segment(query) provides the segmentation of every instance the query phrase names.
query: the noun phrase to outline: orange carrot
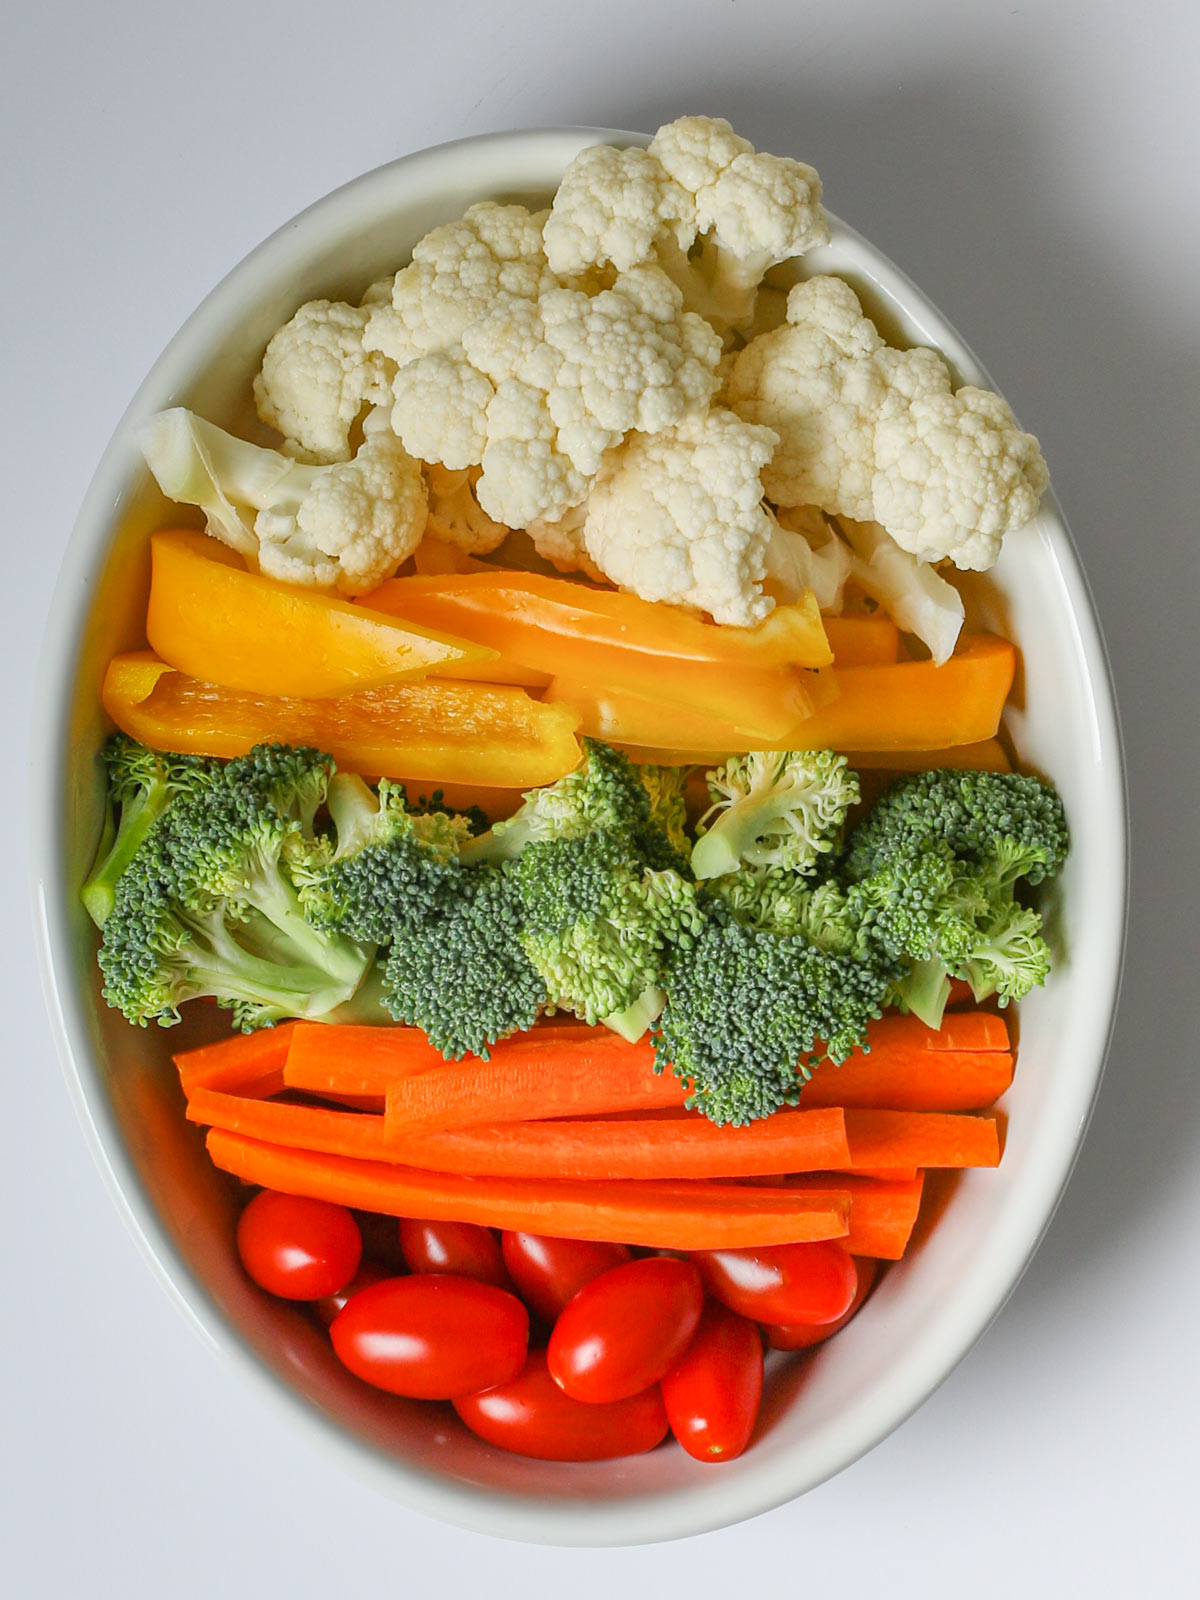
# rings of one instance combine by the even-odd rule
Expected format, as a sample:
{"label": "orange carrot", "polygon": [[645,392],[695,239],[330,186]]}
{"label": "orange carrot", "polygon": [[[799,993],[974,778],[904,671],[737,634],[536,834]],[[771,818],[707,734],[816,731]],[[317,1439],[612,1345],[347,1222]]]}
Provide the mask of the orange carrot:
{"label": "orange carrot", "polygon": [[432,1132],[395,1140],[388,1146],[392,1159],[461,1174],[530,1178],[557,1177],[576,1179],[699,1179],[794,1171],[831,1170],[850,1163],[841,1110],[781,1111],[745,1127],[719,1127],[695,1112],[672,1112],[649,1117],[539,1121]]}
{"label": "orange carrot", "polygon": [[957,1168],[998,1166],[1000,1155],[998,1124],[993,1118],[955,1114],[853,1109],[846,1112],[846,1126],[851,1152],[851,1165],[855,1170],[914,1166],[920,1168],[936,1167]]}
{"label": "orange carrot", "polygon": [[550,1117],[589,1116],[618,1111],[682,1106],[689,1092],[672,1073],[654,1074],[654,1050],[647,1039],[632,1045],[606,1030],[586,1030],[581,1040],[559,1038],[542,1044],[532,1035],[519,1036],[494,1049],[490,1063],[467,1060],[397,1079],[387,1088],[387,1138],[406,1139],[426,1132]]}
{"label": "orange carrot", "polygon": [[[322,1095],[383,1095],[398,1080],[425,1072],[450,1070],[451,1066],[420,1029],[400,1026],[334,1025],[303,1022],[296,1024],[284,1069],[284,1082],[287,1087]],[[492,1045],[490,1062],[469,1056],[459,1064],[466,1072],[487,1075],[510,1061],[540,1060],[551,1047],[583,1047],[588,1040],[605,1047],[617,1038],[610,1030],[576,1023],[540,1023],[536,1028]]]}
{"label": "orange carrot", "polygon": [[460,1221],[568,1238],[615,1241],[652,1248],[690,1250],[743,1247],[847,1237],[848,1194],[831,1189],[812,1195],[701,1181],[645,1182],[465,1178],[385,1163],[292,1149],[213,1128],[206,1139],[213,1164],[247,1182],[285,1192],[328,1200],[366,1211],[433,1220]]}
{"label": "orange carrot", "polygon": [[1009,1052],[1011,1047],[1005,1018],[990,1012],[975,1010],[945,1016],[939,1029],[930,1028],[913,1015],[894,1013],[872,1022],[868,1028],[866,1044],[872,1054],[896,1051]]}
{"label": "orange carrot", "polygon": [[904,1112],[947,1112],[980,1110],[989,1106],[1010,1087],[1013,1074],[1013,1057],[1006,1051],[977,1052],[934,1050],[906,1052],[880,1046],[865,1055],[858,1051],[840,1066],[822,1062],[800,1094],[804,1108],[839,1106]]}
{"label": "orange carrot", "polygon": [[223,1093],[202,1087],[194,1089],[187,1104],[188,1120],[252,1138],[317,1152],[379,1160],[387,1159],[382,1116],[290,1104]]}
{"label": "orange carrot", "polygon": [[815,1199],[837,1192],[847,1192],[851,1195],[850,1231],[845,1243],[852,1254],[896,1261],[902,1257],[918,1215],[923,1187],[923,1174],[907,1180],[885,1181],[843,1175],[839,1172],[827,1176],[787,1179],[786,1190]]}
{"label": "orange carrot", "polygon": [[235,1035],[219,1042],[201,1046],[173,1056],[186,1095],[199,1086],[244,1094],[252,1092],[270,1094],[283,1086],[281,1074],[296,1024],[289,1022],[247,1034]]}

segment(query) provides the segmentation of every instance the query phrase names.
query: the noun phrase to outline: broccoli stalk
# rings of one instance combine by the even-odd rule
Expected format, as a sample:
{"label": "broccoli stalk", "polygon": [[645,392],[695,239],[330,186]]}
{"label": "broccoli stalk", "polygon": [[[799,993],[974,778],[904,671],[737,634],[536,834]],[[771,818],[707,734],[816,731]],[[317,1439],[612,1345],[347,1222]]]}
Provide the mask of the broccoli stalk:
{"label": "broccoli stalk", "polygon": [[119,733],[107,740],[103,753],[108,782],[104,828],[91,871],[81,890],[82,902],[97,927],[102,927],[113,906],[117,882],[134,857],[152,825],[176,796],[194,792],[211,778],[211,765],[199,757],[154,751]]}
{"label": "broccoli stalk", "polygon": [[699,836],[690,856],[695,878],[706,880],[736,872],[742,865],[781,868],[801,874],[813,871],[821,855],[835,848],[848,810],[859,798],[857,778],[847,767],[845,758],[826,751],[753,752],[732,758],[707,776],[713,804],[698,826]]}

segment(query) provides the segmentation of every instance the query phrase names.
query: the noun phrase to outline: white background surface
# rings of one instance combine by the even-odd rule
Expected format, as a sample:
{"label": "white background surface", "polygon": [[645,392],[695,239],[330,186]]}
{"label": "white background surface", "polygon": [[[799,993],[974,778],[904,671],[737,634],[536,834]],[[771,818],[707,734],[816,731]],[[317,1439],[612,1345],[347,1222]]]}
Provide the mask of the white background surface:
{"label": "white background surface", "polygon": [[753,1592],[864,1597],[1200,1593],[1200,1551],[1194,1543],[1200,1316],[1200,1084],[1194,1016],[1197,905],[1196,776],[1200,187],[1200,8],[1190,4],[917,0],[615,0],[590,8],[553,0],[443,0],[441,6],[362,0],[340,21],[329,3],[50,4],[7,13],[0,69],[1,444],[4,452],[3,713],[15,780],[31,737],[30,681],[60,554],[96,459],[142,375],[194,304],[263,236],[328,189],[396,155],[440,140],[517,125],[573,122],[650,129],[685,110],[724,114],[762,147],[802,156],[820,168],[830,205],[907,269],[973,345],[1043,447],[1093,586],[1112,652],[1131,772],[1135,875],[1126,984],[1107,1078],[1077,1174],[1041,1252],[996,1326],[918,1415],[866,1459],[802,1501],[742,1527],[672,1546],[596,1553],[533,1549],[468,1535],[415,1517],[329,1466],[234,1382],[173,1311],[126,1235],[93,1169],[53,1056],[36,984],[19,863],[2,927],[9,1102],[0,1122],[4,1307],[0,1449],[0,1567],[16,1600],[323,1598],[335,1593],[600,1597]]}

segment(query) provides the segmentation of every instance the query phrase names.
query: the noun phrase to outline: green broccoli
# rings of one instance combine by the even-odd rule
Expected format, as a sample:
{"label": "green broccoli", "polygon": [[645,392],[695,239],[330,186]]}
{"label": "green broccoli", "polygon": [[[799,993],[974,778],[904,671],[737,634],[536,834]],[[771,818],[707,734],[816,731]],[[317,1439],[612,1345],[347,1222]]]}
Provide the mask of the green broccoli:
{"label": "green broccoli", "polygon": [[107,775],[106,817],[91,874],[81,890],[81,900],[96,926],[102,928],[114,902],[116,883],[142,844],[153,824],[175,797],[194,792],[210,780],[215,764],[196,756],[155,751],[119,732],[108,739],[102,753]]}
{"label": "green broccoli", "polygon": [[453,891],[433,912],[405,926],[384,957],[383,1002],[394,1019],[421,1028],[448,1059],[470,1053],[488,1059],[490,1045],[513,1032],[531,1029],[547,999],[546,987],[526,956],[521,940],[525,915],[517,889],[500,869],[486,866],[458,870]]}
{"label": "green broccoli", "polygon": [[686,947],[677,948],[666,970],[667,1001],[655,1035],[656,1070],[671,1069],[692,1090],[687,1104],[717,1123],[741,1125],[797,1102],[804,1083],[820,1058],[840,1062],[864,1041],[869,1022],[880,1015],[895,968],[885,960],[832,953],[799,933],[779,934],[748,927],[734,919],[717,896],[708,900],[709,915]]}
{"label": "green broccoli", "polygon": [[523,907],[522,947],[545,983],[551,1005],[572,1011],[590,1023],[601,1021],[630,1040],[640,1037],[663,1005],[662,977],[667,950],[687,941],[701,921],[693,885],[671,869],[653,869],[638,847],[638,837],[607,827],[582,836],[531,843],[506,870]]}
{"label": "green broccoli", "polygon": [[1044,982],[1051,962],[1038,913],[1018,903],[1014,892],[1022,881],[1033,886],[1058,873],[1069,846],[1062,801],[1051,786],[1032,776],[940,769],[901,780],[891,787],[847,839],[839,870],[852,912],[867,938],[907,965],[889,997],[932,1026],[939,1026],[953,976],[967,980],[978,1001],[995,994],[1003,1006]]}
{"label": "green broccoli", "polygon": [[372,949],[341,934],[314,929],[304,915],[300,887],[321,847],[312,825],[327,790],[332,763],[314,750],[261,745],[247,755],[214,768],[211,780],[196,792],[177,796],[147,835],[117,882],[113,907],[104,924],[99,958],[106,1000],[135,1024],[178,1022],[181,1003],[206,995],[233,1009],[244,1031],[288,1017],[318,1018],[345,1013],[372,965]]}
{"label": "green broccoli", "polygon": [[636,767],[639,779],[650,799],[650,823],[665,835],[670,846],[678,855],[685,868],[691,852],[691,844],[686,834],[687,818],[684,792],[688,769],[647,764]]}
{"label": "green broccoli", "polygon": [[307,918],[315,926],[378,945],[389,943],[401,931],[437,916],[457,891],[461,871],[457,857],[460,846],[471,836],[468,817],[433,809],[411,811],[404,787],[382,779],[374,792],[359,775],[338,773],[329,784],[327,805],[336,838],[322,840],[311,855],[301,878],[301,898]]}
{"label": "green broccoli", "polygon": [[556,782],[526,794],[521,809],[463,847],[462,859],[466,864],[497,863],[516,859],[528,845],[535,842],[579,837],[604,827],[635,834],[645,830],[651,824],[651,797],[639,779],[638,770],[621,752],[594,739],[583,739],[584,758],[579,767]]}
{"label": "green broccoli", "polygon": [[734,757],[707,775],[713,805],[698,824],[698,838],[691,855],[692,872],[700,880],[712,879],[737,871],[741,866],[776,867],[803,874],[812,873],[822,856],[837,847],[848,810],[859,798],[857,779],[842,757],[830,750],[759,752]]}

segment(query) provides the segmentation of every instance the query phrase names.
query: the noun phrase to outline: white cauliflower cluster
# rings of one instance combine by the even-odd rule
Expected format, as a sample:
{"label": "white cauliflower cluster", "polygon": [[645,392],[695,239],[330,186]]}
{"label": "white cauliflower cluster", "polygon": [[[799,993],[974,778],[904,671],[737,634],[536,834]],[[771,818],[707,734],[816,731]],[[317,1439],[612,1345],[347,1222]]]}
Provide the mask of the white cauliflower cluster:
{"label": "white cauliflower cluster", "polygon": [[705,321],[683,310],[681,293],[660,268],[646,264],[615,275],[609,287],[576,288],[552,274],[541,248],[542,217],[518,207],[482,203],[471,208],[459,223],[437,230],[419,245],[412,265],[396,274],[391,305],[377,306],[369,316],[363,343],[394,363],[392,425],[408,451],[454,470],[481,466],[475,494],[486,515],[512,528],[557,520],[585,499],[604,455],[633,431],[655,433],[707,408],[715,387],[721,341]]}
{"label": "white cauliflower cluster", "polygon": [[359,305],[325,299],[308,302],[269,341],[253,391],[260,418],[283,437],[280,451],[261,451],[179,411],[152,420],[143,442],[165,492],[205,508],[210,531],[241,550],[254,566],[288,580],[361,593],[395,571],[424,538],[484,557],[521,529],[546,563],[653,599],[698,609],[724,625],[753,626],[777,603],[811,589],[823,609],[836,610],[851,578],[945,658],[961,626],[962,602],[931,563],[981,569],[995,561],[1003,536],[1032,517],[1048,478],[1038,447],[998,396],[965,386],[957,391],[937,351],[890,349],[844,280],[816,274],[787,291],[763,276],[829,240],[818,174],[802,162],[757,151],[723,119],[687,116],[660,128],[648,148],[588,147],[571,162],[548,211],[484,200],[422,238],[407,265],[368,288]]}
{"label": "white cauliflower cluster", "polygon": [[720,333],[746,324],[753,316],[756,292],[767,269],[829,240],[818,174],[803,162],[758,152],[723,119],[684,117],[661,128],[647,150],[597,146],[584,151],[571,163],[558,190],[544,231],[547,260],[556,272],[577,274],[609,265],[621,272],[650,261],[663,267],[682,290],[685,308],[701,314]]}
{"label": "white cauliflower cluster", "polygon": [[735,359],[724,383],[723,397],[743,420],[773,428],[781,441],[762,478],[768,496],[780,506],[814,506],[861,522],[878,521],[901,548],[926,561],[950,560],[963,569],[985,569],[995,562],[1003,535],[1025,524],[1033,516],[1049,478],[1035,438],[1018,430],[1008,405],[997,395],[968,386],[953,392],[950,372],[939,353],[924,348],[902,351],[887,347],[848,284],[836,277],[818,276],[796,285],[788,296],[786,325],[757,336]]}

